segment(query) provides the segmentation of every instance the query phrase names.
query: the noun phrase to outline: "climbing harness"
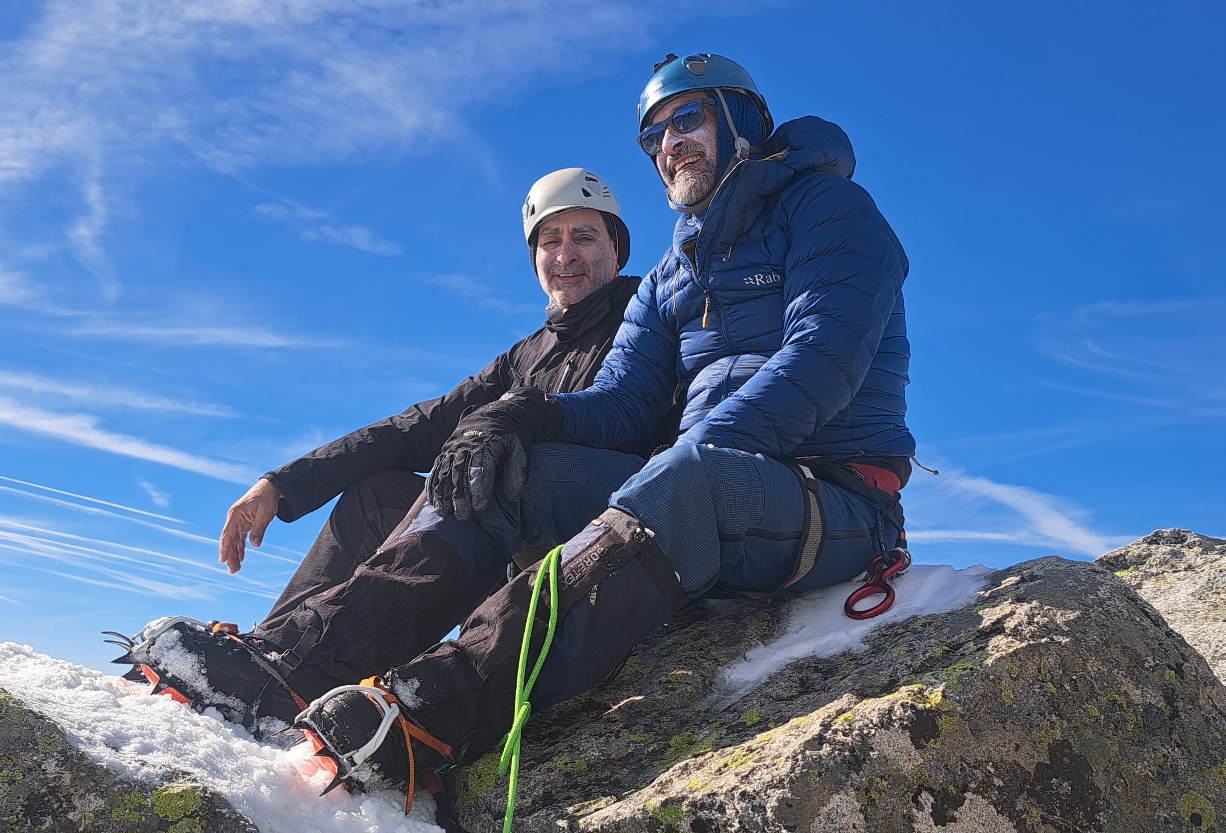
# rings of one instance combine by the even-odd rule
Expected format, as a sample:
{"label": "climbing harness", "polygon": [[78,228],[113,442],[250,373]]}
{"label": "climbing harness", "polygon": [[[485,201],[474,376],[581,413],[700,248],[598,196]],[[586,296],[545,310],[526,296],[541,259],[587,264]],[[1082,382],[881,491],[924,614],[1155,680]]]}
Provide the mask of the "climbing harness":
{"label": "climbing harness", "polygon": [[[531,713],[531,705],[528,698],[546,659],[556,630],[558,611],[561,555],[563,547],[558,545],[545,556],[538,570],[526,621],[517,674],[513,724],[506,737],[499,765],[499,776],[509,774],[508,797],[503,829],[504,833],[511,833],[518,783],[522,733]],[[525,680],[532,632],[542,587],[546,580],[550,599],[550,614],[545,639],[530,675]]]}
{"label": "climbing harness", "polygon": [[[870,562],[864,584],[851,593],[845,602],[844,609],[845,614],[852,619],[861,620],[877,616],[883,613],[891,607],[895,599],[895,590],[889,582],[906,571],[911,566],[912,558],[910,552],[901,545],[877,556]],[[857,609],[856,604],[875,596],[884,596],[876,604],[864,609]]]}

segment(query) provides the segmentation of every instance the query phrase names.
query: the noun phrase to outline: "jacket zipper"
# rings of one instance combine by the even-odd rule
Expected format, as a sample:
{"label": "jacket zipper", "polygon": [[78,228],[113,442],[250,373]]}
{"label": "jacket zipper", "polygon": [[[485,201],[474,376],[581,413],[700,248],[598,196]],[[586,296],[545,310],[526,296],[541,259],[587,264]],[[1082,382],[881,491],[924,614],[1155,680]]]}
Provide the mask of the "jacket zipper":
{"label": "jacket zipper", "polygon": [[[706,329],[708,325],[710,302],[710,284],[704,284],[699,275],[705,274],[709,277],[709,267],[711,260],[711,251],[710,246],[703,254],[701,266],[696,262],[695,267],[695,277],[705,296],[704,312],[702,322],[702,328]],[[729,183],[742,166],[743,162],[737,165],[718,185],[715,193],[712,197],[712,204],[717,198],[721,189]],[[721,210],[715,230],[713,244],[719,240],[719,235],[727,215],[727,206]],[[695,239],[695,252],[697,253],[698,240],[707,227],[705,223]],[[721,333],[727,340],[727,333],[721,328]]]}
{"label": "jacket zipper", "polygon": [[567,388],[574,370],[574,361],[569,357],[564,366],[562,375],[559,381],[556,393],[564,393],[569,392]]}

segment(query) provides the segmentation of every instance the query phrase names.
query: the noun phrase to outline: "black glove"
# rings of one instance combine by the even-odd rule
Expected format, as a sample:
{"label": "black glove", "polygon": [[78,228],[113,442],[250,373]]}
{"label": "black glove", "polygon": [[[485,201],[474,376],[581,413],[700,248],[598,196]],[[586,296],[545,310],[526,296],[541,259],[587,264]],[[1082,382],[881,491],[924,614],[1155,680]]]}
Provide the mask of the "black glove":
{"label": "black glove", "polygon": [[511,392],[463,417],[435,460],[426,485],[428,500],[441,515],[467,519],[490,506],[498,473],[502,473],[504,493],[510,501],[519,501],[526,483],[529,450],[534,443],[556,439],[562,433],[563,415],[561,406],[536,388],[522,388]]}

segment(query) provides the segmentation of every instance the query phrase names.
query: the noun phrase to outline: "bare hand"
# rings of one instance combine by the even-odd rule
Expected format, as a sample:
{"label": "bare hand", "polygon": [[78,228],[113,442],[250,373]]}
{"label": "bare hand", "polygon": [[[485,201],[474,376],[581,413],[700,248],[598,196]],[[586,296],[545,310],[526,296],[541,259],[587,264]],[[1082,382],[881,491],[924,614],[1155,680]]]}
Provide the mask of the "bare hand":
{"label": "bare hand", "polygon": [[260,547],[266,530],[275,515],[281,495],[275,486],[267,479],[260,479],[229,509],[220,539],[220,562],[226,564],[231,574],[238,573],[245,556],[245,544],[249,534],[252,547]]}

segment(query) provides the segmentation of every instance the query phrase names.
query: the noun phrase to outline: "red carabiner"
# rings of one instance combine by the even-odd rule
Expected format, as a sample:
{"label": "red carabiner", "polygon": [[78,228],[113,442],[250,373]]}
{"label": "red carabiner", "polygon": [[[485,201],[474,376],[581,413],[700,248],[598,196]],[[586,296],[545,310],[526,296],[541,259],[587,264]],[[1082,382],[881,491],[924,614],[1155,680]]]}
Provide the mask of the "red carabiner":
{"label": "red carabiner", "polygon": [[[870,563],[864,585],[851,593],[845,602],[844,611],[849,618],[861,620],[880,615],[891,607],[895,598],[895,590],[889,582],[896,576],[908,569],[911,563],[911,555],[905,547],[897,547],[874,558]],[[856,608],[857,604],[866,599],[878,595],[884,596],[881,600],[871,607],[861,610]]]}

